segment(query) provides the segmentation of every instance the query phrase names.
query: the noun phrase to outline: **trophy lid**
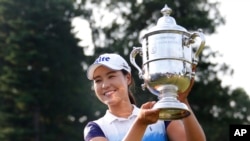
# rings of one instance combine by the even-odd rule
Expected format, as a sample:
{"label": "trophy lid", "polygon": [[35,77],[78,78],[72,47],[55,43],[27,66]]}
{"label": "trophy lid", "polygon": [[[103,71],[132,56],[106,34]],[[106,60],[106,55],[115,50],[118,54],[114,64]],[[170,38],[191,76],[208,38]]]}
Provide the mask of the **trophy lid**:
{"label": "trophy lid", "polygon": [[170,15],[172,11],[172,9],[167,6],[167,5],[166,3],[164,7],[161,11],[161,13],[164,15],[160,18],[159,18],[156,26],[152,28],[147,32],[146,33],[142,38],[144,38],[152,34],[156,34],[160,32],[169,31],[173,31],[178,33],[179,32],[185,32],[186,34],[187,30],[184,27],[177,25],[175,19],[172,17]]}

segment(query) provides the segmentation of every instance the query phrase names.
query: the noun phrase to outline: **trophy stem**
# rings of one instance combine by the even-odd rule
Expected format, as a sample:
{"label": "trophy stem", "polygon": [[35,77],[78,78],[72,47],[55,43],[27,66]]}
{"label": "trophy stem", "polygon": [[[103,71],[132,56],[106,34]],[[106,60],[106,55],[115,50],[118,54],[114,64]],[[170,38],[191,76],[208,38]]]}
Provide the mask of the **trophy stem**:
{"label": "trophy stem", "polygon": [[180,102],[177,98],[177,90],[178,90],[177,86],[170,84],[168,85],[166,85],[160,86],[158,90],[160,91],[159,98],[158,96],[159,100],[154,106],[154,108],[160,109],[159,118],[159,119],[164,120],[172,120],[181,119],[186,117],[191,114],[186,104]]}

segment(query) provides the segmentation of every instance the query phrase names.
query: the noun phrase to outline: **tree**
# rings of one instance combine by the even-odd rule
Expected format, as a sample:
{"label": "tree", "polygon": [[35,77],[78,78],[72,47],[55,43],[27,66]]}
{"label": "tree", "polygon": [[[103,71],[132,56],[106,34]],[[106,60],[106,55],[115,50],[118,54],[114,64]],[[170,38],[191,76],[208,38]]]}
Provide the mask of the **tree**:
{"label": "tree", "polygon": [[12,0],[0,0],[0,65],[0,125],[0,140],[5,141],[14,140],[18,141],[63,140],[82,140],[82,125],[77,119],[84,119],[84,111],[87,111],[88,105],[88,101],[83,101],[86,97],[82,94],[89,91],[84,89],[84,77],[81,63],[84,58],[82,51],[77,45],[78,41],[71,32],[71,19],[75,16],[75,12],[72,1],[68,0],[58,0],[42,1],[24,0],[20,1]]}
{"label": "tree", "polygon": [[[144,0],[141,2],[134,0],[116,1],[118,0],[106,1],[85,0],[75,2],[68,0],[60,0],[40,1],[24,0],[20,1],[10,0],[0,0],[0,88],[0,140],[5,141],[14,140],[18,141],[41,140],[81,140],[83,128],[89,120],[96,119],[105,112],[106,107],[97,100],[91,89],[91,83],[86,77],[86,69],[100,53],[107,52],[116,52],[125,57],[128,61],[130,52],[134,46],[141,46],[138,39],[142,30],[150,28],[155,25],[161,15],[160,11],[166,3],[173,9],[172,17],[176,19],[178,25],[180,25],[191,31],[201,28],[207,34],[211,34],[215,32],[217,26],[224,23],[224,19],[220,14],[218,9],[219,3],[211,3],[204,0],[183,1],[179,0],[172,1]],[[217,76],[217,71],[225,74],[233,72],[226,64],[217,64],[210,61],[210,57],[215,57],[219,54],[210,51],[208,46],[206,48],[207,55],[204,51],[199,58],[200,61],[197,67],[196,80],[190,95],[190,102],[195,112],[205,131],[208,141],[219,140],[228,140],[228,130],[229,124],[249,124],[249,98],[243,89],[239,89],[231,90],[230,87],[221,87],[221,81]],[[93,56],[86,56],[82,54],[82,50],[77,46],[78,41],[72,33],[71,19],[76,16],[80,16],[89,22],[92,32],[92,38],[95,48]],[[138,79],[137,71],[132,67],[136,85],[135,90],[135,95],[138,101],[138,106],[149,100],[156,99],[156,97],[147,91],[142,91],[140,85],[143,81]],[[139,58],[138,64],[142,62]]]}

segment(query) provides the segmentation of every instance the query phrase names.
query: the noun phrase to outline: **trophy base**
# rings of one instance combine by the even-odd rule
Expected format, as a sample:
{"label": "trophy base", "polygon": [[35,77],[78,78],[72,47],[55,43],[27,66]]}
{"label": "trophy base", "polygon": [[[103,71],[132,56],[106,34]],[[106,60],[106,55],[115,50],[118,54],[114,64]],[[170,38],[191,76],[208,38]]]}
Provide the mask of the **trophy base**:
{"label": "trophy base", "polygon": [[163,98],[156,103],[153,108],[160,109],[159,118],[161,120],[175,120],[184,118],[190,115],[190,112],[186,104],[179,102],[177,99],[173,98],[165,98],[167,97]]}

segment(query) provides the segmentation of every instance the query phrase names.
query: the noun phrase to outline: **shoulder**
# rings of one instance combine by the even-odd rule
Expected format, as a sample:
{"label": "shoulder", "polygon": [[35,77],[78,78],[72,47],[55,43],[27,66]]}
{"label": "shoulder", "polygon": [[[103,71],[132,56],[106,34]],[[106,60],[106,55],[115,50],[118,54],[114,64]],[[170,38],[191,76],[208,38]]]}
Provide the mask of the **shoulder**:
{"label": "shoulder", "polygon": [[98,137],[105,137],[105,136],[99,125],[95,122],[94,121],[90,121],[89,124],[88,122],[84,129],[84,139],[87,141],[91,139],[91,138]]}

